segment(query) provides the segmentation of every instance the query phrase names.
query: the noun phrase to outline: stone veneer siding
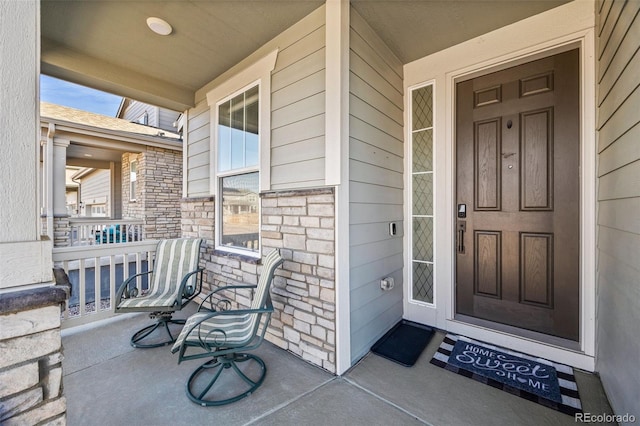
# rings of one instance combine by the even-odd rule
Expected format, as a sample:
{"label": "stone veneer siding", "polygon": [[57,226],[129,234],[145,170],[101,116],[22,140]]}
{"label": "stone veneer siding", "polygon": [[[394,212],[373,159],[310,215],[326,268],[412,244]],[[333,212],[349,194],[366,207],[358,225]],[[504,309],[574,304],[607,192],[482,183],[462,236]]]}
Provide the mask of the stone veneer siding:
{"label": "stone veneer siding", "polygon": [[51,425],[66,425],[66,400],[62,393],[62,355],[60,329],[60,319],[61,305],[66,300],[68,293],[68,286],[52,286],[28,290],[11,292],[0,295],[0,424],[4,426],[44,424]]}
{"label": "stone veneer siding", "polygon": [[70,246],[71,224],[70,226],[69,216],[63,217],[54,217],[53,220],[54,247],[66,247]]}
{"label": "stone veneer siding", "polygon": [[[123,218],[144,219],[144,233],[145,239],[156,239],[179,238],[181,231],[181,220],[180,203],[182,191],[182,152],[152,147],[147,147],[145,152],[139,154],[127,153],[122,155],[122,212]],[[135,202],[130,200],[130,163],[133,159],[138,161],[137,171],[136,198]]]}
{"label": "stone veneer siding", "polygon": [[[335,373],[335,211],[334,188],[261,193],[261,231],[262,253],[267,253],[274,248],[280,249],[285,261],[282,267],[278,268],[271,292],[275,311],[266,335],[267,340],[328,371]],[[203,257],[206,269],[204,295],[211,289],[235,283],[256,284],[262,268],[255,259],[216,251],[214,242],[215,200],[211,197],[186,199],[182,200],[182,236],[187,237],[203,237],[206,241]],[[247,307],[250,303],[250,292],[239,291],[230,296],[237,306]]]}

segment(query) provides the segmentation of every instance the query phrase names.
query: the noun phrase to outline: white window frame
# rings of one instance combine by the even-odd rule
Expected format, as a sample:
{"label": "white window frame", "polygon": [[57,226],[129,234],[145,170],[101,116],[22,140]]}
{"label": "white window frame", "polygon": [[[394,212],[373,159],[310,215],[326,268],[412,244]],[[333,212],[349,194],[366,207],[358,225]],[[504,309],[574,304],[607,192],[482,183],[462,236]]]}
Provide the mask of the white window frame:
{"label": "white window frame", "polygon": [[[271,73],[275,67],[278,50],[274,50],[251,65],[236,71],[233,76],[221,82],[206,94],[207,102],[210,109],[210,139],[211,143],[210,156],[210,191],[216,200],[216,220],[221,224],[221,202],[220,179],[223,177],[258,171],[259,175],[259,192],[271,190],[270,174],[271,158],[270,154],[271,150],[270,138],[271,132]],[[218,106],[229,99],[257,85],[259,86],[258,166],[218,173]],[[259,247],[257,252],[220,245],[221,226],[215,226],[215,245],[217,250],[240,254],[257,258],[261,257],[260,221],[259,226]],[[260,218],[260,202],[258,205]]]}

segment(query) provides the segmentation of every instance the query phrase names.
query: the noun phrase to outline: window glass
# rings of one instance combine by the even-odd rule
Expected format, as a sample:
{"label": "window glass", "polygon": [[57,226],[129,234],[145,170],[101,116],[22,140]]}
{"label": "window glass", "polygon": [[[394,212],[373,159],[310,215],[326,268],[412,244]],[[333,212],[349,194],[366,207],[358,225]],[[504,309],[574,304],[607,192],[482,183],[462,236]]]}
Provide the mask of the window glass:
{"label": "window glass", "polygon": [[258,165],[258,124],[259,110],[258,85],[232,98],[218,106],[218,172],[223,172],[231,170],[253,167]]}
{"label": "window glass", "polygon": [[433,194],[434,182],[433,159],[433,84],[412,90],[412,109],[411,168],[412,178],[411,182],[412,226],[412,289],[412,300],[431,304],[434,303],[434,258],[433,254],[434,226],[434,198]]}
{"label": "window glass", "polygon": [[258,172],[256,172],[223,177],[219,180],[222,197],[222,226],[220,240],[221,245],[258,252],[259,228],[259,176]]}
{"label": "window glass", "polygon": [[231,137],[230,114],[231,100],[219,105],[218,145],[218,171],[227,171],[231,169]]}

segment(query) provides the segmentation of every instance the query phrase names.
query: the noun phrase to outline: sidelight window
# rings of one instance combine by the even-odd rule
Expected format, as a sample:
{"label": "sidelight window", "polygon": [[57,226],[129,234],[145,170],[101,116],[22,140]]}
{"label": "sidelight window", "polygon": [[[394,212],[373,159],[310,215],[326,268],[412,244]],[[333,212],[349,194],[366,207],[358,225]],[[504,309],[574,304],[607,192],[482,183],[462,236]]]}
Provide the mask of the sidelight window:
{"label": "sidelight window", "polygon": [[434,265],[433,245],[434,237],[434,203],[433,190],[434,186],[433,153],[434,130],[433,123],[433,83],[412,90],[411,101],[412,120],[411,129],[411,180],[410,185],[411,225],[411,266],[410,273],[411,291],[411,300],[427,303],[434,303],[434,281],[433,277]]}

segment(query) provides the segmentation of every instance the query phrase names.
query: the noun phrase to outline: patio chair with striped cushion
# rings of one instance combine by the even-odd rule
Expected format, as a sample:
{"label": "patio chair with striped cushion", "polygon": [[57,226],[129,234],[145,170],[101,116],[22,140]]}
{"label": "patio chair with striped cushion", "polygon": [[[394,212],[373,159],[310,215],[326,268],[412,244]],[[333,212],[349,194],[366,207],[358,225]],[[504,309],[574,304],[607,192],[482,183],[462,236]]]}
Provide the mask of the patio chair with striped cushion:
{"label": "patio chair with striped cushion", "polygon": [[[116,313],[137,312],[149,312],[150,319],[156,319],[155,323],[145,327],[135,333],[131,339],[131,345],[140,348],[146,348],[157,347],[173,343],[175,339],[168,325],[173,324],[184,325],[185,319],[172,319],[173,313],[181,309],[201,292],[203,268],[198,267],[202,239],[173,239],[169,240],[161,240],[157,245],[153,270],[134,275],[125,280],[119,288],[116,297]],[[144,275],[148,276],[148,289],[138,292],[139,281]],[[162,329],[166,331],[168,337],[157,336],[156,330],[160,330],[158,334],[163,335]]]}
{"label": "patio chair with striped cushion", "polygon": [[[262,383],[266,374],[265,362],[257,356],[246,352],[257,348],[263,341],[273,310],[270,295],[270,287],[274,277],[275,270],[284,262],[278,250],[274,250],[266,256],[263,262],[263,269],[257,285],[233,285],[219,288],[207,296],[203,301],[198,312],[189,317],[181,333],[172,347],[172,352],[179,352],[179,363],[185,360],[204,358],[212,358],[196,369],[188,379],[186,389],[188,397],[194,402],[204,406],[216,406],[235,402],[253,393]],[[239,289],[254,289],[250,308],[230,310],[231,302],[223,297],[224,292],[230,291],[234,292]],[[235,378],[230,374],[235,372]],[[187,355],[188,350],[193,353]]]}

